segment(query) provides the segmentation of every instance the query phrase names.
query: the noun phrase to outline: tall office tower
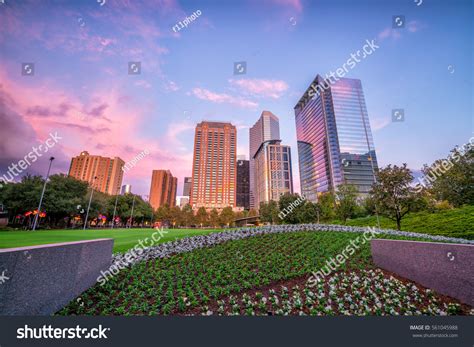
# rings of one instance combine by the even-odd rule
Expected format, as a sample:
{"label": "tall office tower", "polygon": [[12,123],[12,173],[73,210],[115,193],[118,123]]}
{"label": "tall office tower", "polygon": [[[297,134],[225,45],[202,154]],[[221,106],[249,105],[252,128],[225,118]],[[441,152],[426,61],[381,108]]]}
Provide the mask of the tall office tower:
{"label": "tall office tower", "polygon": [[130,194],[131,192],[131,185],[127,184],[125,185],[123,185],[121,189],[121,195]]}
{"label": "tall office tower", "polygon": [[209,122],[205,121],[200,123],[196,126],[195,135],[193,167],[192,182],[192,190],[190,198],[190,203],[193,208],[205,207],[206,208],[223,208],[228,206],[235,207],[236,197],[236,148],[237,134],[236,127],[229,123],[219,122]]}
{"label": "tall office tower", "polygon": [[271,140],[263,142],[254,157],[254,182],[255,186],[254,197],[255,204],[258,208],[262,202],[268,202],[271,200],[278,201],[281,195],[287,193],[293,194],[293,187],[291,161],[291,153],[290,146],[281,145],[281,140]]}
{"label": "tall office tower", "polygon": [[250,185],[249,178],[250,174],[249,169],[249,160],[237,159],[237,174],[236,197],[236,207],[242,207],[246,210],[250,210]]}
{"label": "tall office tower", "polygon": [[249,130],[249,145],[250,177],[250,208],[258,208],[259,205],[255,203],[254,193],[256,188],[254,181],[254,174],[255,170],[254,165],[254,157],[263,142],[271,140],[280,140],[279,124],[279,120],[277,116],[268,111],[263,111],[259,119]]}
{"label": "tall office tower", "polygon": [[317,201],[319,192],[334,191],[339,184],[345,183],[355,185],[363,196],[368,193],[374,181],[374,172],[377,168],[377,160],[361,82],[357,79],[342,78],[332,83],[318,75],[294,108],[296,124],[301,188],[303,194],[310,201]]}
{"label": "tall office tower", "polygon": [[183,195],[189,197],[191,192],[192,182],[192,177],[184,177]]}
{"label": "tall office tower", "polygon": [[95,190],[112,195],[118,194],[122,185],[124,161],[118,157],[110,158],[93,155],[89,155],[88,151],[82,151],[80,155],[72,158],[68,175],[82,181],[88,182]]}
{"label": "tall office tower", "polygon": [[149,202],[155,210],[161,206],[167,204],[171,207],[176,205],[177,178],[173,176],[169,170],[153,170],[152,174],[152,178],[151,182]]}
{"label": "tall office tower", "polygon": [[181,197],[177,197],[177,199],[179,202],[179,206],[181,209],[185,207],[188,203],[189,205],[189,196],[179,196]]}

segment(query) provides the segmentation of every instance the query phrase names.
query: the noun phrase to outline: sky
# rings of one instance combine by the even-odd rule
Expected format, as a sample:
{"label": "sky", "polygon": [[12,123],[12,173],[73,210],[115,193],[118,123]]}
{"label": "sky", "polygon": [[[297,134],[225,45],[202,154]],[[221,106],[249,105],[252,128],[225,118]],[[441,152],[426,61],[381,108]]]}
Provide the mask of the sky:
{"label": "sky", "polygon": [[[248,155],[248,131],[265,109],[279,116],[282,142],[292,147],[295,190],[299,193],[299,179],[294,106],[317,74],[324,75],[340,67],[369,40],[380,47],[349,70],[345,77],[361,79],[380,166],[405,163],[415,171],[439,158],[446,157],[454,146],[466,143],[473,134],[473,52],[474,14],[472,1],[405,0],[401,1],[234,0],[218,1],[131,0],[33,1],[5,0],[0,5],[0,177],[15,163],[56,132],[62,138],[48,152],[55,156],[52,173],[68,173],[71,158],[86,149],[90,154],[112,157],[118,156],[127,162],[145,150],[150,153],[125,174],[123,184],[132,184],[132,192],[143,195],[149,194],[152,169],[169,169],[178,179],[178,195],[181,195],[184,176],[191,176],[194,130],[197,123],[205,120],[230,122],[238,128],[238,155]],[[45,175],[48,165],[47,156],[43,156],[22,172]],[[392,109],[405,109],[404,122],[392,122]],[[244,74],[234,75],[234,62],[246,62],[247,68]],[[175,26],[194,13],[201,13],[185,27],[178,30]],[[402,28],[392,28],[393,15],[406,17]],[[141,62],[140,74],[129,74],[129,62]],[[23,63],[34,63],[34,75],[22,75]]]}

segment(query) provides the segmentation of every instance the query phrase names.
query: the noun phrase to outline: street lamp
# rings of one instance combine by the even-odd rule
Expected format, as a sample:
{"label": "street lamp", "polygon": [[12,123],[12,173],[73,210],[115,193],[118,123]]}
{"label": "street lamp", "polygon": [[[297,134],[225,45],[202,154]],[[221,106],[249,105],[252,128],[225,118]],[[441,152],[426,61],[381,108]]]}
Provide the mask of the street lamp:
{"label": "street lamp", "polygon": [[49,158],[50,162],[46,177],[41,195],[37,213],[34,220],[33,229],[31,230],[35,231],[40,213],[41,209],[41,207],[45,191],[48,178],[49,178],[50,171],[52,164],[52,163],[55,158],[53,157],[51,157]]}
{"label": "street lamp", "polygon": [[119,193],[120,187],[117,191],[115,202],[114,211],[113,213],[112,224],[111,228],[113,229],[114,225],[116,212],[118,200]]}
{"label": "street lamp", "polygon": [[93,185],[95,181],[97,178],[97,176],[96,175],[93,179],[91,186],[91,193],[89,201],[86,215],[84,224],[83,229],[84,230],[86,229],[89,213],[90,208],[92,200],[93,194],[94,188],[93,190]]}
{"label": "street lamp", "polygon": [[150,205],[151,209],[151,217],[150,221],[151,225],[151,228],[153,228],[153,222],[154,214],[153,207],[151,207],[150,202],[150,198],[149,200],[150,196],[148,195],[144,195],[144,197],[145,197],[148,204]]}
{"label": "street lamp", "polygon": [[136,195],[133,195],[132,209],[131,212],[130,223],[129,227],[130,229],[133,225],[133,215],[134,211],[135,199]]}

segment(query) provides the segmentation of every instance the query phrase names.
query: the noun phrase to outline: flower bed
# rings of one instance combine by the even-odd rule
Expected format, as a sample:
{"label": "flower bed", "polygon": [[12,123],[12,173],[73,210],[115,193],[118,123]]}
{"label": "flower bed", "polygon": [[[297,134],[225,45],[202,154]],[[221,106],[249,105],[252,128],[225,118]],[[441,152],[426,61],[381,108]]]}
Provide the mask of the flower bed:
{"label": "flower bed", "polygon": [[457,315],[474,315],[474,309],[453,299],[435,294],[432,290],[424,288],[406,280],[397,278],[379,269],[347,272],[339,272],[327,277],[325,282],[320,282],[314,287],[308,285],[307,276],[252,290],[236,295],[231,295],[202,306],[187,313],[189,315],[312,315],[316,316],[331,315]]}
{"label": "flower bed", "polygon": [[[133,258],[132,264],[146,260],[168,257],[175,254],[189,252],[193,250],[212,246],[233,240],[238,240],[256,236],[279,233],[308,232],[329,232],[362,233],[368,230],[364,227],[359,227],[336,225],[314,224],[300,224],[296,225],[280,225],[233,229],[223,232],[180,239],[172,242],[163,243],[153,247],[145,248],[141,254]],[[380,229],[383,235],[397,236],[407,238],[421,238],[427,240],[443,242],[453,242],[467,244],[474,244],[474,241],[462,239],[440,236],[386,229]],[[112,263],[128,263],[125,259],[125,254],[118,253],[113,255]]]}
{"label": "flower bed", "polygon": [[[281,232],[274,232],[267,227],[267,234],[259,237],[248,237],[261,229],[254,230],[240,235],[247,235],[243,239],[225,242],[210,247],[206,237],[198,237],[201,241],[199,249],[185,249],[186,244],[191,248],[189,243],[174,242],[160,249],[170,253],[148,254],[150,258],[123,270],[102,286],[97,285],[81,295],[81,300],[72,302],[58,314],[67,315],[73,314],[88,315],[147,315],[198,314],[205,313],[218,314],[218,307],[212,307],[213,303],[234,295],[237,301],[239,296],[267,286],[273,286],[277,283],[291,283],[296,280],[302,291],[300,295],[303,301],[307,300],[304,292],[308,275],[321,268],[327,259],[341,252],[350,241],[360,236],[355,232],[302,231],[294,232],[292,228],[276,229]],[[366,243],[338,269],[347,271],[372,270],[374,266],[371,260],[369,243]],[[403,309],[411,311],[410,301],[405,301],[402,291],[399,296]],[[278,306],[272,314],[284,314],[288,310]],[[321,308],[319,304],[311,311],[303,309],[303,314],[316,314],[315,308]],[[227,238],[235,237],[235,232],[226,232]],[[448,310],[443,306],[439,306],[440,313]],[[337,277],[328,277],[326,279],[337,282]],[[335,310],[333,314],[344,314],[342,310]],[[312,293],[320,294],[315,287]],[[349,305],[349,314],[360,314],[352,312]],[[291,292],[292,286],[285,284]],[[292,310],[290,314],[301,314]],[[257,314],[266,314],[265,310]],[[396,235],[391,238],[402,238]],[[421,305],[418,310],[423,312]]]}

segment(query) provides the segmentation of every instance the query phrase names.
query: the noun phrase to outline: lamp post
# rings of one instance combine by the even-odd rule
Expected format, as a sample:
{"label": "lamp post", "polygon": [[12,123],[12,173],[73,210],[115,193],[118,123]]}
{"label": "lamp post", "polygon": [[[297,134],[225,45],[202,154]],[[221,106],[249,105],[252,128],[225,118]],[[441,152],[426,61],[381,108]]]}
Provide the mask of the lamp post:
{"label": "lamp post", "polygon": [[91,186],[91,193],[89,201],[87,210],[84,224],[83,229],[84,230],[86,229],[89,213],[90,208],[92,200],[93,194],[94,188],[93,190],[93,185],[95,181],[97,178],[97,176],[96,175],[93,179]]}
{"label": "lamp post", "polygon": [[151,207],[150,202],[150,198],[149,200],[150,196],[148,195],[144,195],[145,198],[147,203],[150,205],[151,209],[151,217],[150,221],[151,225],[151,228],[153,228],[153,220],[154,214],[153,207]]}
{"label": "lamp post", "polygon": [[116,212],[118,200],[119,192],[119,188],[117,191],[115,202],[114,210],[113,214],[112,223],[111,229],[113,229],[114,225]]}
{"label": "lamp post", "polygon": [[133,195],[132,210],[131,209],[130,223],[129,227],[130,229],[133,225],[133,218],[134,208],[136,195]]}
{"label": "lamp post", "polygon": [[41,209],[41,207],[45,191],[48,178],[49,178],[50,171],[52,164],[53,160],[55,159],[54,157],[50,157],[49,159],[50,161],[49,166],[46,177],[43,187],[41,195],[37,213],[35,217],[33,226],[32,230],[35,231],[40,213]]}

